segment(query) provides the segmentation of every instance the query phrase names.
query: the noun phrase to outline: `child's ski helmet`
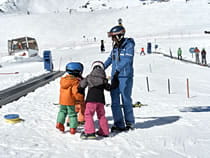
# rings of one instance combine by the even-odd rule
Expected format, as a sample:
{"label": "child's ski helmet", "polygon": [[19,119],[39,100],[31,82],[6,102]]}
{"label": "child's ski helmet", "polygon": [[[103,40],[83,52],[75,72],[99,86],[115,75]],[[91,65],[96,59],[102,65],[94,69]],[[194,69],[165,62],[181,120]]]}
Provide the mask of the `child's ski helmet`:
{"label": "child's ski helmet", "polygon": [[71,62],[67,64],[66,67],[66,72],[70,74],[80,74],[80,76],[83,72],[83,64],[82,64],[79,62]]}
{"label": "child's ski helmet", "polygon": [[104,65],[102,61],[94,61],[92,64],[92,70],[97,66],[104,70],[104,68],[105,70]]}

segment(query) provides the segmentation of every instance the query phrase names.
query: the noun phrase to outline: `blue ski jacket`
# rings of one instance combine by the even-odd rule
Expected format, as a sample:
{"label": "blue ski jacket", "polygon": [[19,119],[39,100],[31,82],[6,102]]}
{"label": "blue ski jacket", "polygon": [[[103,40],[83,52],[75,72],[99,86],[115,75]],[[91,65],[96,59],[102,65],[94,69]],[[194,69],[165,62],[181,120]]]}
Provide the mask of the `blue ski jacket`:
{"label": "blue ski jacket", "polygon": [[113,76],[116,71],[119,71],[119,78],[122,77],[133,77],[133,63],[134,51],[135,43],[133,39],[131,38],[126,38],[120,47],[121,48],[113,48],[110,55],[104,63],[105,69],[108,68],[112,63],[112,69],[111,76]]}

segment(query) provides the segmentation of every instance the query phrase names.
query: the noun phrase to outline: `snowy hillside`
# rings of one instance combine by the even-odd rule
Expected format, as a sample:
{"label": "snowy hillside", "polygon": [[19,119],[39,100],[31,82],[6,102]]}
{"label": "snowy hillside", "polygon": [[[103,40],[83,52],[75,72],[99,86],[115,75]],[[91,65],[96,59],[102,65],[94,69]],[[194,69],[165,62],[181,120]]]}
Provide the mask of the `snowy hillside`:
{"label": "snowy hillside", "polygon": [[38,13],[57,12],[67,12],[71,9],[81,11],[90,11],[106,9],[119,8],[123,8],[132,6],[136,6],[140,4],[139,0],[131,0],[133,1],[125,0],[120,0],[122,1],[116,0],[67,0],[62,0],[62,3],[58,2],[58,0],[8,0],[1,0],[0,3],[0,9],[5,12],[12,12],[17,11],[25,13],[28,11],[31,13]]}
{"label": "snowy hillside", "polygon": [[[199,1],[195,0],[191,0],[188,4],[184,2],[186,1],[174,0],[168,3],[158,3],[154,5],[142,5],[126,9],[121,9],[105,10],[94,12],[83,13],[79,12],[74,12],[70,15],[68,12],[64,13],[43,14],[41,19],[39,14],[32,14],[28,16],[24,14],[17,15],[14,21],[12,16],[2,16],[0,19],[1,26],[0,33],[2,38],[0,38],[0,47],[1,53],[7,53],[7,40],[17,37],[26,36],[38,38],[38,44],[42,50],[52,44],[57,46],[66,44],[70,42],[74,43],[79,40],[92,40],[95,36],[99,42],[102,38],[107,42],[107,32],[113,25],[117,24],[117,19],[122,18],[127,31],[126,36],[132,36],[139,39],[142,43],[146,44],[148,41],[153,42],[157,42],[164,51],[168,51],[170,46],[172,47],[174,38],[187,38],[185,44],[193,46],[196,42],[196,38],[208,38],[208,35],[203,34],[204,30],[208,30],[210,23],[207,19],[210,5],[208,5],[206,0]],[[193,43],[188,43],[189,38],[194,38]],[[209,43],[204,41],[200,47]],[[194,6],[199,5],[200,11]],[[168,46],[164,48],[163,44]],[[184,51],[188,52],[188,48]],[[184,44],[181,42],[180,46]],[[42,1],[41,4],[46,2]],[[8,30],[10,31],[3,31]]]}
{"label": "snowy hillside", "polygon": [[[197,46],[201,49],[205,48],[207,52],[207,63],[210,64],[210,34],[204,34],[204,30],[210,30],[210,23],[209,19],[210,7],[206,0],[191,0],[187,2],[183,0],[172,0],[166,3],[154,3],[150,5],[145,5],[133,0],[111,0],[91,1],[87,7],[99,4],[100,8],[91,12],[89,7],[85,12],[74,11],[70,14],[67,10],[72,3],[74,8],[85,9],[80,7],[88,2],[81,0],[56,0],[0,0],[1,8],[7,8],[11,14],[0,14],[0,66],[0,90],[4,89],[44,73],[44,62],[16,60],[8,55],[7,41],[13,38],[27,36],[36,38],[40,49],[39,55],[42,56],[43,50],[51,50],[55,70],[65,70],[65,65],[71,61],[78,61],[84,64],[84,77],[90,72],[91,63],[96,60],[105,61],[112,47],[111,39],[107,37],[107,31],[116,24],[118,19],[122,17],[126,32],[126,37],[133,37],[135,41],[134,73],[133,102],[140,101],[148,105],[140,108],[134,108],[136,122],[134,131],[124,132],[114,136],[103,139],[90,141],[81,140],[79,132],[74,135],[70,135],[68,126],[65,133],[61,133],[55,128],[56,118],[59,108],[58,104],[59,90],[59,78],[52,82],[19,99],[0,108],[0,158],[72,158],[147,158],[208,158],[210,154],[209,148],[210,144],[210,126],[209,122],[210,102],[210,68],[205,67],[167,58],[161,55],[153,54],[139,55],[142,47],[146,49],[148,41],[152,43],[152,47],[154,51],[154,44],[158,45],[158,51],[168,54],[171,48],[173,56],[177,56],[177,50],[180,46],[183,50],[183,58],[194,61],[195,57],[189,52],[189,48]],[[4,114],[18,113],[23,121],[16,124],[10,124],[4,121]],[[109,128],[113,123],[111,108],[105,107]],[[102,38],[105,42],[106,53],[100,53],[100,42]],[[186,83],[189,78],[189,99],[187,96]],[[16,3],[19,7],[13,7],[2,2]],[[110,94],[106,92],[106,102],[110,103]],[[30,7],[31,15],[26,15],[25,11]],[[149,80],[149,92],[146,82],[146,76]],[[170,80],[170,95],[168,91],[168,80]],[[109,9],[109,5],[115,5],[115,9]],[[105,71],[109,77],[110,68]]]}

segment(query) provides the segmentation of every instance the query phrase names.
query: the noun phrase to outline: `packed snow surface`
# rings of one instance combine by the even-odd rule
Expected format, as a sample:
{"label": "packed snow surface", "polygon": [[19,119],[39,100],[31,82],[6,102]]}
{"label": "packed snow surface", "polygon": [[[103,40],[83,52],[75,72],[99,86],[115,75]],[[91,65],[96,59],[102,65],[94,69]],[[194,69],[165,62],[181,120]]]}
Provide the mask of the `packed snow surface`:
{"label": "packed snow surface", "polygon": [[[16,101],[3,106],[0,110],[0,158],[26,158],[31,157],[36,158],[40,157],[49,158],[67,157],[78,158],[84,157],[101,158],[152,158],[156,157],[163,158],[208,158],[210,154],[209,148],[210,144],[210,126],[209,122],[210,102],[210,68],[184,62],[168,58],[160,54],[148,54],[140,56],[141,47],[147,48],[147,43],[151,41],[153,51],[155,51],[154,46],[159,45],[156,51],[168,54],[171,48],[173,56],[177,56],[177,50],[180,46],[183,51],[183,59],[195,61],[195,57],[188,50],[192,47],[205,48],[207,52],[207,63],[210,64],[210,34],[204,34],[204,30],[209,30],[210,23],[208,15],[210,14],[210,6],[207,0],[191,0],[187,2],[183,0],[174,0],[166,3],[148,2],[144,5],[141,3],[118,0],[113,1],[112,8],[101,6],[93,11],[88,10],[84,12],[77,8],[70,13],[63,8],[70,8],[65,0],[63,2],[34,0],[18,1],[21,6],[22,12],[15,11],[10,14],[0,13],[0,22],[1,26],[0,33],[0,86],[2,90],[29,79],[47,72],[44,68],[43,60],[34,58],[24,59],[7,56],[7,40],[24,36],[35,37],[38,43],[41,58],[44,50],[51,50],[55,71],[64,70],[67,63],[73,61],[78,61],[84,64],[84,77],[90,72],[91,63],[96,60],[106,61],[112,46],[111,39],[107,38],[107,33],[117,22],[119,18],[123,18],[123,24],[126,29],[126,37],[134,38],[136,45],[135,49],[134,68],[135,68],[133,94],[132,93],[133,102],[140,101],[147,105],[140,108],[134,108],[136,122],[134,131],[124,132],[111,137],[98,140],[80,140],[80,133],[71,135],[67,126],[64,134],[59,132],[55,127],[57,114],[59,109],[58,103],[59,91],[59,78]],[[10,124],[4,121],[4,114],[19,114],[24,121],[16,124]],[[111,107],[107,106],[105,110],[110,128],[113,122]],[[106,53],[100,53],[100,42],[103,38],[105,42]],[[72,0],[68,4],[74,6],[87,3],[83,1],[79,4]],[[23,12],[26,7],[32,10],[30,16]],[[107,104],[111,102],[109,93],[105,92]],[[189,99],[187,95],[187,78],[189,82]],[[111,2],[103,0],[107,6],[111,6]],[[100,1],[89,1],[94,6]],[[149,81],[149,92],[146,81],[147,76]],[[170,95],[168,89],[168,81],[170,81]],[[106,70],[109,77],[111,68]],[[47,12],[47,3],[51,6]],[[5,4],[3,0],[1,0],[0,4]]]}

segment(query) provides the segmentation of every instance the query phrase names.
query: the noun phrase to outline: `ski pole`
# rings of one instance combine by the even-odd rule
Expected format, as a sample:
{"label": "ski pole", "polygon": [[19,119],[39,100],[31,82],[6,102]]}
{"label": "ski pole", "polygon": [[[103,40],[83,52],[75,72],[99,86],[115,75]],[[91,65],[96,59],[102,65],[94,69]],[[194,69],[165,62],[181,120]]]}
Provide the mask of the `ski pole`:
{"label": "ski pole", "polygon": [[152,67],[150,63],[149,65],[149,70],[151,74],[152,72]]}
{"label": "ski pole", "polygon": [[62,57],[60,57],[59,64],[59,70],[60,72],[61,60],[62,62]]}
{"label": "ski pole", "polygon": [[168,78],[168,92],[170,95],[170,80]]}

